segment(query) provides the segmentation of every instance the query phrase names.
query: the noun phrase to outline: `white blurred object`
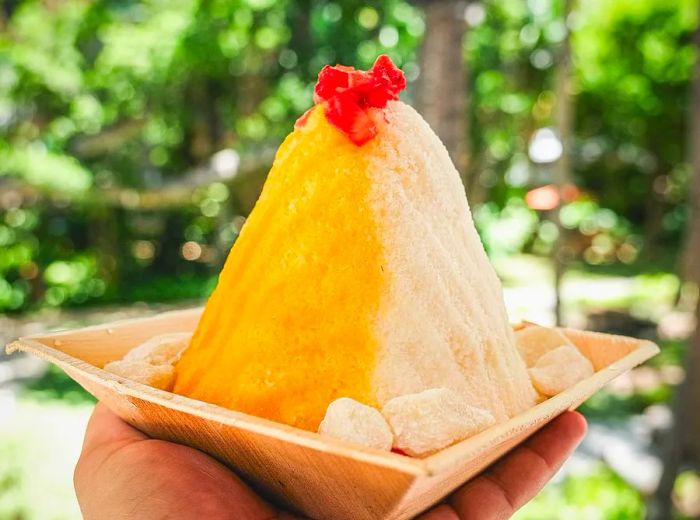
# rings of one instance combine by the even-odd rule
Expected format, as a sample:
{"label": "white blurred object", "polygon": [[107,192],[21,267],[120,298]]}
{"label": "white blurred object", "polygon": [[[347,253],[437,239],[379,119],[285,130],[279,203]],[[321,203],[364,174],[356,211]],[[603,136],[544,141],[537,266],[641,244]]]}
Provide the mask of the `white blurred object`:
{"label": "white blurred object", "polygon": [[591,423],[586,437],[584,441],[583,447],[589,449],[592,455],[602,458],[615,472],[636,489],[645,494],[650,494],[657,488],[663,468],[663,462],[653,447],[652,438],[653,429],[646,418],[642,416],[635,416],[626,423],[614,424]]}
{"label": "white blurred object", "polygon": [[482,3],[477,2],[473,2],[468,4],[465,9],[464,14],[464,18],[468,25],[474,27],[479,25],[485,20],[486,16],[486,12],[484,7]]}
{"label": "white blurred object", "polygon": [[14,392],[8,389],[0,389],[0,426],[4,424],[9,424],[12,422],[16,412],[17,406],[16,398]]}
{"label": "white blurred object", "polygon": [[563,152],[563,146],[561,141],[552,128],[544,127],[535,131],[529,143],[528,153],[532,161],[536,163],[552,163],[558,160],[561,156]]}
{"label": "white blurred object", "polygon": [[216,152],[211,158],[211,167],[219,177],[226,179],[233,178],[237,173],[240,163],[240,156],[235,150],[227,148]]}

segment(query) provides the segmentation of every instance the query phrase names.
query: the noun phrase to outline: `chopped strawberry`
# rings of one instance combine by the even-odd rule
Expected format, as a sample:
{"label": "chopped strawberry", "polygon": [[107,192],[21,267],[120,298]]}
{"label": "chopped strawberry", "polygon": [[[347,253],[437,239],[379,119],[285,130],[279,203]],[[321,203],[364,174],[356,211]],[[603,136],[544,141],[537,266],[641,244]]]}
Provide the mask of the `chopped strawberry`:
{"label": "chopped strawberry", "polygon": [[314,102],[319,103],[348,88],[349,83],[348,78],[348,72],[338,67],[334,67],[327,65],[322,68],[319,74],[317,83],[314,90]]}
{"label": "chopped strawberry", "polygon": [[357,95],[353,90],[348,90],[328,99],[325,112],[329,122],[345,133],[350,140],[357,145],[360,146],[371,139],[377,134],[378,130],[376,123],[370,116],[368,109],[362,107],[358,101]]}
{"label": "chopped strawberry", "polygon": [[[314,103],[325,103],[324,111],[329,122],[345,133],[352,142],[360,146],[376,136],[384,114],[380,113],[388,101],[398,99],[398,93],[406,87],[406,81],[402,71],[396,67],[388,56],[381,54],[368,72],[341,65],[324,66],[319,75],[317,84],[314,90]],[[303,115],[294,126],[303,126],[307,118]]]}
{"label": "chopped strawberry", "polygon": [[381,80],[384,85],[386,85],[388,91],[391,92],[394,97],[391,99],[397,99],[399,92],[406,88],[406,80],[402,71],[396,67],[387,55],[380,55],[375,62],[372,69],[372,72],[375,77]]}

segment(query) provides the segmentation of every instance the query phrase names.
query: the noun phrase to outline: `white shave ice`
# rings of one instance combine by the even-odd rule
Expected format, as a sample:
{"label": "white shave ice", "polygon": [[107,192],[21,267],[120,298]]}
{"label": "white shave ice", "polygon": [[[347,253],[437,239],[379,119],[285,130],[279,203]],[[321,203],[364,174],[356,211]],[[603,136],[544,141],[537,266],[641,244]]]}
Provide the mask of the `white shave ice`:
{"label": "white shave ice", "polygon": [[370,159],[370,174],[374,177],[372,198],[374,211],[378,212],[379,232],[384,245],[389,287],[381,302],[376,324],[380,347],[373,380],[378,402],[382,407],[389,399],[438,387],[453,389],[469,405],[487,410],[500,422],[534,405],[537,396],[515,344],[514,336],[508,322],[500,283],[488,259],[474,225],[461,180],[443,144],[419,114],[407,104],[398,101],[389,103],[386,110],[387,122],[379,136],[379,144]]}

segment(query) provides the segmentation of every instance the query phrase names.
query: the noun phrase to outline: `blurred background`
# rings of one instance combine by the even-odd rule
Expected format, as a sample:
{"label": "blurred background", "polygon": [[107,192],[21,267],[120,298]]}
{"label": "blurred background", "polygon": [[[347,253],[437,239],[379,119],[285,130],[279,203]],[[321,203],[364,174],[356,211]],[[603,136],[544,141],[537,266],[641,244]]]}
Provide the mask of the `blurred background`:
{"label": "blurred background", "polygon": [[[435,1],[209,0],[10,0],[0,3],[0,343],[42,330],[72,327],[200,304],[213,288],[218,271],[256,199],[279,142],[309,105],[316,76],[323,64],[337,62],[368,68],[379,53],[387,53],[404,69],[410,85],[402,97],[416,106],[441,136],[460,170],[483,242],[503,280],[510,317],[652,338],[662,346],[662,353],[646,365],[624,375],[581,407],[592,425],[586,441],[554,482],[517,515],[521,519],[696,518],[700,516],[700,342],[693,336],[700,276],[700,78],[698,0],[529,0]],[[35,359],[0,356],[0,519],[79,519],[70,479],[93,400],[63,374]]]}

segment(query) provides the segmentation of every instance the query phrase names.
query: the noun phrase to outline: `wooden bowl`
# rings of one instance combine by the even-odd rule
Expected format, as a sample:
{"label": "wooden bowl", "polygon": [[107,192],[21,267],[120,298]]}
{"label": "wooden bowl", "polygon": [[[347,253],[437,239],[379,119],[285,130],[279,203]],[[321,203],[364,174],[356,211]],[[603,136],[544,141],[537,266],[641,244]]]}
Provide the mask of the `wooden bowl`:
{"label": "wooden bowl", "polygon": [[151,318],[128,320],[71,331],[22,338],[8,345],[7,352],[26,351],[55,364],[127,422],[151,436],[195,447],[215,457],[227,465],[259,492],[287,508],[316,519],[352,520],[401,519],[410,518],[435,504],[562,412],[576,407],[612,379],[656,354],[659,348],[651,342],[625,337],[563,329],[565,333],[593,363],[597,371],[593,376],[507,421],[421,460],[362,447],[146,386],[102,370],[105,363],[121,358],[131,348],[157,334],[193,331],[201,314],[201,308],[164,313]]}

